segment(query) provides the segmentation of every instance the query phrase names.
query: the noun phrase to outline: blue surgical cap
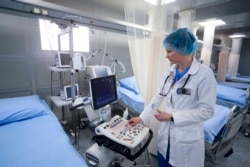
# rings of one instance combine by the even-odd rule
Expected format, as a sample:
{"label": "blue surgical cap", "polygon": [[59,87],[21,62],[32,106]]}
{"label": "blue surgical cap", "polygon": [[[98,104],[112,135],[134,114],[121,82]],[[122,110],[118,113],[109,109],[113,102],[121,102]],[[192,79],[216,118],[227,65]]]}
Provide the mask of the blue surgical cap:
{"label": "blue surgical cap", "polygon": [[180,28],[178,29],[167,36],[166,37],[163,41],[163,44],[166,49],[173,50],[177,52],[182,55],[189,55],[195,52],[196,49],[198,44],[196,38],[192,32],[186,28]]}

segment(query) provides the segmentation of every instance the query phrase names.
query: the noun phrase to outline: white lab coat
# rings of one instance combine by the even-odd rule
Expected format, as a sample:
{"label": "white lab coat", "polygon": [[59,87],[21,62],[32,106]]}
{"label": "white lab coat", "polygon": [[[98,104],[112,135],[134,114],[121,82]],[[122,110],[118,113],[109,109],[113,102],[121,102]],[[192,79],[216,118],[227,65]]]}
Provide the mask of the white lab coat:
{"label": "white lab coat", "polygon": [[[169,121],[161,122],[158,132],[157,144],[158,146],[158,150],[166,159],[166,155],[169,138],[170,140],[170,156],[169,163],[175,167],[203,167],[204,165],[205,152],[204,143],[204,135],[202,122],[212,117],[216,100],[216,90],[217,84],[214,76],[212,70],[208,67],[200,63],[194,58],[189,71],[184,76],[171,87],[175,73],[176,65],[172,65],[169,71],[167,72],[166,77],[169,76],[164,88],[165,92],[169,92],[166,97],[160,95],[165,78],[164,79],[158,92],[140,115],[140,117],[143,121],[147,121],[154,113],[164,99],[166,100],[166,112],[173,114],[174,122]],[[185,88],[191,90],[191,95],[176,94],[176,89],[182,87],[190,73],[191,75],[185,87]]]}

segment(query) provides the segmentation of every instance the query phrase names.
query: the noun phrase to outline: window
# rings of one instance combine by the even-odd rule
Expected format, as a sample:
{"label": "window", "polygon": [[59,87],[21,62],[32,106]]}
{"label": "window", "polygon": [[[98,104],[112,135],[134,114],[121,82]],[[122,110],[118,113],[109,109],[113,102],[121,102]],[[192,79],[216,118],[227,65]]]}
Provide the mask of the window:
{"label": "window", "polygon": [[[49,20],[39,19],[39,21],[41,45],[42,50],[52,50],[57,51],[58,49],[58,34],[60,31],[59,27],[55,23],[51,23],[51,21]],[[82,26],[78,26],[74,28],[73,29],[73,51],[76,52],[89,52],[89,28]],[[61,50],[64,51],[69,51],[69,34],[65,34],[61,36]]]}

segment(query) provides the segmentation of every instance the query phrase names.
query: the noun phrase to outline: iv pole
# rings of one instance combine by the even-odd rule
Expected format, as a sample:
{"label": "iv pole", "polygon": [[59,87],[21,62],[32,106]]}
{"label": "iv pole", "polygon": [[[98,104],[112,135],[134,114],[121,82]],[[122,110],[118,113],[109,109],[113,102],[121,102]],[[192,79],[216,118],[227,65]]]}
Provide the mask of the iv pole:
{"label": "iv pole", "polygon": [[[76,98],[75,89],[75,71],[73,67],[73,62],[72,60],[74,55],[73,48],[73,30],[74,24],[72,20],[71,19],[69,26],[68,25],[65,29],[61,29],[61,31],[58,36],[58,43],[59,51],[61,51],[61,41],[60,37],[63,35],[68,34],[69,36],[69,44],[70,62],[70,67],[71,89],[71,93],[72,101],[71,100],[72,106]],[[75,144],[78,145],[77,140],[78,135],[76,131],[76,124],[75,119],[76,121],[76,115],[75,111],[72,111],[72,117],[73,129],[75,140]],[[61,83],[60,84],[63,88],[63,83]]]}
{"label": "iv pole", "polygon": [[[76,96],[75,93],[75,71],[73,67],[73,60],[72,62],[74,54],[73,49],[73,27],[74,25],[72,19],[71,21],[69,35],[69,44],[70,58],[70,62],[71,78],[71,88],[72,102],[71,100],[72,106],[75,101]],[[72,119],[73,129],[75,140],[75,145],[78,146],[79,146],[78,140],[77,139],[79,134],[77,132],[76,125],[77,127],[76,122],[76,112],[74,109],[72,112]]]}

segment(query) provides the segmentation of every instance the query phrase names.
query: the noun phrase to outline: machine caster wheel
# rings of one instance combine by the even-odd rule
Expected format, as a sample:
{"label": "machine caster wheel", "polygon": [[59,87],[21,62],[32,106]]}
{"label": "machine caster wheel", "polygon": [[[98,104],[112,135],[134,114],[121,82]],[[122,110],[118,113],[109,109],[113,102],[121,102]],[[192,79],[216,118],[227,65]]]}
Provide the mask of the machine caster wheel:
{"label": "machine caster wheel", "polygon": [[245,137],[250,137],[250,133],[245,131],[244,134]]}

